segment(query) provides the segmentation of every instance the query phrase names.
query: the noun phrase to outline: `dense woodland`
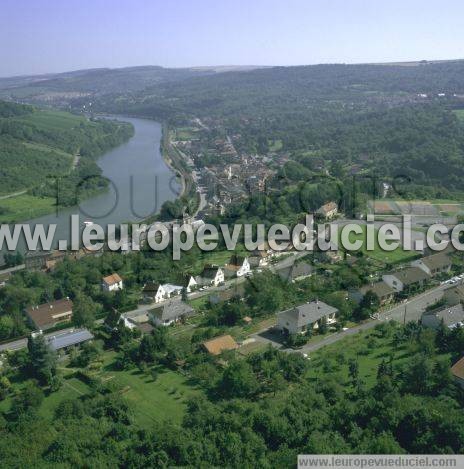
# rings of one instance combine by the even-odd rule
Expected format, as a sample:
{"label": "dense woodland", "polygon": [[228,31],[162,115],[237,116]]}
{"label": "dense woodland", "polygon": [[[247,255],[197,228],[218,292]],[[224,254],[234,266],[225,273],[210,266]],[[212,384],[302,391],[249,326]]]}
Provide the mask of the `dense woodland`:
{"label": "dense woodland", "polygon": [[96,157],[113,147],[118,145],[129,138],[133,131],[131,125],[104,120],[90,120],[69,114],[41,110],[33,107],[0,101],[0,175],[2,182],[0,193],[3,195],[30,189],[36,195],[56,195],[56,185],[53,178],[66,177],[66,184],[61,184],[59,205],[73,205],[76,201],[76,188],[81,181],[85,181],[81,194],[107,185],[99,176],[101,172],[95,161]]}

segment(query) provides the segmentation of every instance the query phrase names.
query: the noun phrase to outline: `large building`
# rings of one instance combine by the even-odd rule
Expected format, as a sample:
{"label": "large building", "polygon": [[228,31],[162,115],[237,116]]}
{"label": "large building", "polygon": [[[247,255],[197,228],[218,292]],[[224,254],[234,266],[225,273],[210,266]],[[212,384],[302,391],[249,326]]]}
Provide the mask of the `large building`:
{"label": "large building", "polygon": [[27,308],[25,311],[29,319],[35,328],[39,331],[43,331],[55,327],[72,319],[73,311],[73,302],[67,298],[44,304]]}

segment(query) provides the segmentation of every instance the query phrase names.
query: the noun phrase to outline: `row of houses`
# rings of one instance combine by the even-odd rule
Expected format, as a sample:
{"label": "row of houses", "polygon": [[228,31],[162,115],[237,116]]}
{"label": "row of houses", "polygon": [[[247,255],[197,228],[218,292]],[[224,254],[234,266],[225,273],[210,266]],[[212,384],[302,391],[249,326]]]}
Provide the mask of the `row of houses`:
{"label": "row of houses", "polygon": [[421,288],[432,278],[436,276],[450,271],[452,263],[450,257],[445,253],[437,253],[411,262],[410,266],[394,272],[382,275],[382,280],[362,287],[358,290],[349,294],[355,301],[359,302],[368,291],[375,293],[379,299],[381,305],[387,304],[393,301],[395,295],[401,292],[406,293],[410,293]]}

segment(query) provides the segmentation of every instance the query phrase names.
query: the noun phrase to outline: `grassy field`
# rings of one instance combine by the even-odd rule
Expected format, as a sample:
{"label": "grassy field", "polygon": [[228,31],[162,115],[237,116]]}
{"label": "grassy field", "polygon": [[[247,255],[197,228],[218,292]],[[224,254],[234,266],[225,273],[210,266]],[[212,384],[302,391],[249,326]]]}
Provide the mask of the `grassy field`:
{"label": "grassy field", "polygon": [[32,123],[42,130],[50,130],[59,129],[68,130],[77,126],[82,122],[87,122],[86,118],[82,116],[78,116],[67,112],[46,110],[39,110],[20,119],[24,121]]}
{"label": "grassy field", "polygon": [[197,138],[196,133],[196,129],[189,127],[182,127],[180,128],[176,128],[176,132],[175,139],[183,141],[187,140],[191,140]]}
{"label": "grassy field", "polygon": [[4,199],[0,199],[0,223],[9,223],[39,217],[53,212],[55,208],[55,199],[46,197],[37,197],[27,194],[20,195]]}
{"label": "grassy field", "polygon": [[[116,356],[116,352],[105,352],[103,358],[103,367],[95,374],[104,382],[111,382],[115,390],[121,394],[128,403],[135,422],[142,427],[149,428],[155,422],[164,422],[181,423],[186,410],[186,402],[188,398],[197,395],[202,392],[188,383],[188,379],[179,373],[157,366],[158,377],[154,382],[149,372],[145,374],[136,368],[122,371],[114,369],[113,363]],[[63,384],[59,390],[46,396],[39,410],[40,415],[48,419],[52,419],[56,409],[63,400],[70,399],[77,399],[91,392],[90,386],[74,376],[74,369],[60,368],[64,377]],[[11,397],[0,402],[0,412],[9,410],[12,402]],[[24,383],[19,382],[13,385],[18,391]]]}
{"label": "grassy field", "polygon": [[368,251],[366,243],[366,225],[361,226],[363,233],[361,234],[350,233],[350,241],[353,242],[359,240],[364,241],[361,250],[366,256],[378,261],[385,263],[397,263],[406,262],[418,256],[417,253],[413,251],[405,251],[400,246],[393,251],[384,251],[379,245],[378,240],[379,236],[378,231],[376,228],[374,239],[375,239],[373,251]]}
{"label": "grassy field", "polygon": [[310,354],[310,370],[307,377],[315,380],[318,376],[330,374],[341,384],[349,384],[349,364],[350,360],[357,360],[359,367],[359,378],[369,386],[373,386],[376,381],[378,367],[383,360],[389,361],[391,357],[395,366],[407,362],[413,354],[407,343],[398,346],[394,342],[392,333],[384,337],[375,329],[365,332],[361,332],[355,335],[347,337],[332,345],[323,348]]}
{"label": "grassy field", "polygon": [[453,111],[456,116],[457,116],[460,121],[464,122],[464,109],[458,109],[460,110],[455,110]]}

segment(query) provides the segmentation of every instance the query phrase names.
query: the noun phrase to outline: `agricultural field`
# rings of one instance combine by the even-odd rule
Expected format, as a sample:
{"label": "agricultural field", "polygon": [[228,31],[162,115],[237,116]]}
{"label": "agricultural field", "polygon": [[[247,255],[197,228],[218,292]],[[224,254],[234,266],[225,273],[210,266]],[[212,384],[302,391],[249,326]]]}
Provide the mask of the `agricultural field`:
{"label": "agricultural field", "polygon": [[399,216],[408,214],[420,217],[421,216],[427,217],[454,216],[464,213],[464,203],[454,200],[434,200],[430,201],[422,200],[405,200],[383,199],[374,202],[370,200],[368,204],[369,212],[376,215],[385,216],[392,215]]}

